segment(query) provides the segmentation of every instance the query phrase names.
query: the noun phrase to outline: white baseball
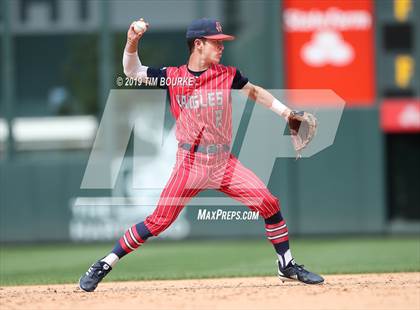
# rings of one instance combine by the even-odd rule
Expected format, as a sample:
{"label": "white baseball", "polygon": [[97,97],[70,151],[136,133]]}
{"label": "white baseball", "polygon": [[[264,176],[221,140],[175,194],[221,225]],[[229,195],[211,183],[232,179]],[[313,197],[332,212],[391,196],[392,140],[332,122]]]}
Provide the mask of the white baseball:
{"label": "white baseball", "polygon": [[135,32],[138,33],[142,33],[146,31],[147,27],[145,22],[143,21],[136,21],[133,26]]}

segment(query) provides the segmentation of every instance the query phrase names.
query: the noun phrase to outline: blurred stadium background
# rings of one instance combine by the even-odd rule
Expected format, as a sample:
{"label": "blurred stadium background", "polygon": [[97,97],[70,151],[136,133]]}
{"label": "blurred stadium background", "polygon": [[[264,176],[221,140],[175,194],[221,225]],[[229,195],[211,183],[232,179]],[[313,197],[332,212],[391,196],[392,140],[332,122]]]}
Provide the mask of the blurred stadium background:
{"label": "blurred stadium background", "polygon": [[[0,239],[3,247],[19,243],[113,241],[130,225],[140,221],[144,215],[135,205],[119,206],[106,206],[107,197],[129,197],[130,165],[124,165],[115,189],[80,189],[81,183],[98,126],[110,90],[116,87],[115,78],[124,75],[121,62],[127,28],[131,21],[143,17],[152,25],[141,43],[141,60],[148,66],[181,65],[188,59],[184,32],[191,20],[205,16],[219,18],[225,31],[237,35],[237,40],[226,44],[223,63],[237,66],[252,82],[270,89],[295,88],[331,88],[346,101],[346,107],[333,145],[310,159],[277,159],[269,184],[271,191],[279,197],[293,237],[378,236],[414,237],[415,251],[419,256],[420,210],[420,34],[420,1],[409,0],[319,1],[219,1],[45,0],[0,0],[0,61],[1,66],[0,111]],[[189,207],[183,213],[171,236],[178,239],[263,238],[262,226],[252,221],[197,221],[197,208]],[[319,20],[330,24],[326,41],[318,38],[322,31]],[[91,198],[83,209],[73,208],[78,197]],[[312,50],[306,57],[301,50],[310,42]],[[125,163],[132,153],[131,143],[126,154]],[[253,108],[244,110],[249,114]]]}

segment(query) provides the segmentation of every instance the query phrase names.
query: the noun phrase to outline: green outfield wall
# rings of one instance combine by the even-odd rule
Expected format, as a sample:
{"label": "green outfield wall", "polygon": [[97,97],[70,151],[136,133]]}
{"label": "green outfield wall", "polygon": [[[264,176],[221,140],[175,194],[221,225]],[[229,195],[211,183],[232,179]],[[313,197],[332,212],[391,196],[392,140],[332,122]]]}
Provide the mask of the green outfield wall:
{"label": "green outfield wall", "polygon": [[[287,220],[291,231],[296,234],[386,233],[386,203],[384,199],[384,165],[382,136],[378,129],[377,110],[346,110],[344,114],[333,145],[310,158],[297,161],[293,159],[277,159],[269,184],[271,191],[280,198],[282,210]],[[80,190],[80,185],[88,157],[88,153],[71,153],[19,154],[13,160],[0,162],[0,213],[0,236],[2,242],[69,240],[69,225],[71,218],[71,205],[75,197],[109,196],[112,192],[104,190]],[[197,221],[198,206],[188,206],[185,216],[190,228],[187,237],[244,237],[257,236],[263,233],[262,223],[255,221]],[[226,206],[222,210],[246,210],[240,207]],[[142,220],[133,214],[132,224]],[[205,207],[210,211],[220,207]],[[212,195],[208,192],[204,195]]]}

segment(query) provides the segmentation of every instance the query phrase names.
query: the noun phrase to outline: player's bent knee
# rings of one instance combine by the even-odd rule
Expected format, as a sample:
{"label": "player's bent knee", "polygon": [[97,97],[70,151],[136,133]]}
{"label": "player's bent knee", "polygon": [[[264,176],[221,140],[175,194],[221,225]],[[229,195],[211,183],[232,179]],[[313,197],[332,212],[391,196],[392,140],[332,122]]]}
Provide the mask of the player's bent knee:
{"label": "player's bent knee", "polygon": [[156,220],[147,218],[145,222],[145,223],[147,227],[153,235],[153,236],[157,236],[164,231],[175,221],[176,217],[174,218],[167,217],[165,218],[160,217],[159,220]]}
{"label": "player's bent knee", "polygon": [[264,219],[267,218],[280,211],[280,206],[278,198],[272,195],[270,195],[263,199],[263,200],[261,204],[258,209],[258,210],[260,214]]}

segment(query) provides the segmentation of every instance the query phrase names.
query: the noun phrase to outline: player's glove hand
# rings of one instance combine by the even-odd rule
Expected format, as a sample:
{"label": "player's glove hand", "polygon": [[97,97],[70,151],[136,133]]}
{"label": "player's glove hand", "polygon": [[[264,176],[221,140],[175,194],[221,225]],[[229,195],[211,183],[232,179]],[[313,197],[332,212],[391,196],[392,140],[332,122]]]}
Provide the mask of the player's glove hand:
{"label": "player's glove hand", "polygon": [[302,111],[291,111],[287,119],[291,136],[292,143],[295,150],[297,154],[297,159],[301,157],[301,152],[310,142],[314,137],[316,132],[317,126],[317,120],[314,115],[310,113]]}

